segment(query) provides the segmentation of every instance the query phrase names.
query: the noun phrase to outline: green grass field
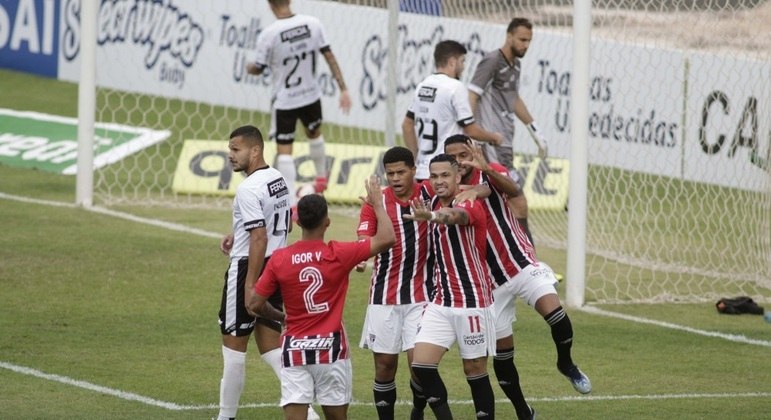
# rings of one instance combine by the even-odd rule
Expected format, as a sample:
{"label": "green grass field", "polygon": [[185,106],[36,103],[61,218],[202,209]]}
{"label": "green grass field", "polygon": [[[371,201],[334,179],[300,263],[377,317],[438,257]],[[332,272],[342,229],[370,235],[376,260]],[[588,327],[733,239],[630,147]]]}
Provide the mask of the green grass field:
{"label": "green grass field", "polygon": [[[70,204],[74,202],[74,178],[0,165],[0,321],[0,419],[168,418],[210,418],[216,415],[221,369],[220,337],[216,319],[226,259],[218,251],[218,238],[161,228],[68,206],[53,206],[12,196]],[[606,305],[599,307],[638,318],[620,319],[574,309],[569,311],[575,330],[574,359],[591,378],[595,389],[590,396],[578,396],[555,369],[555,352],[547,326],[534,311],[520,302],[516,326],[517,362],[524,391],[542,419],[700,419],[707,418],[768,419],[771,408],[771,325],[758,316],[719,316],[711,304]],[[0,70],[0,107],[74,116],[76,86]],[[239,419],[280,419],[278,381],[253,348],[249,350],[247,379]],[[230,217],[228,208],[197,209],[127,206],[133,215],[171,222],[217,234],[229,231]],[[351,419],[369,419],[377,417],[370,400],[373,369],[370,352],[356,348],[353,352],[355,402],[349,411]],[[456,350],[452,349],[440,365],[458,420],[475,418]],[[358,343],[367,298],[368,276],[353,272],[345,318],[352,343]],[[356,220],[336,212],[329,238],[353,239]],[[564,271],[565,252],[539,246],[539,254],[559,271]],[[498,418],[515,418],[512,410],[495,384]],[[403,363],[398,380],[400,401],[410,397]],[[397,418],[408,418],[409,405],[397,405]],[[672,323],[681,329],[664,327]],[[654,323],[639,322],[641,317]]]}

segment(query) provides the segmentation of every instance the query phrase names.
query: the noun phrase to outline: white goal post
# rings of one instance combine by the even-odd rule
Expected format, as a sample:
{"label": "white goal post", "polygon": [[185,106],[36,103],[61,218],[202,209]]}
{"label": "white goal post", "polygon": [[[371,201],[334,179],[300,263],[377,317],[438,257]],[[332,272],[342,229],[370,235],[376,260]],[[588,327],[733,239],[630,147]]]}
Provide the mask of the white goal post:
{"label": "white goal post", "polygon": [[[432,47],[441,39],[456,39],[468,47],[467,64],[462,80],[467,83],[483,53],[501,47],[508,22],[514,15],[529,18],[534,24],[534,39],[521,65],[520,93],[549,143],[549,159],[540,161],[523,125],[516,123],[515,164],[524,178],[536,246],[568,250],[567,296],[569,305],[640,302],[704,302],[731,295],[748,295],[759,301],[771,302],[771,24],[771,2],[755,0],[693,1],[608,0],[567,2],[560,0],[380,0],[338,1],[294,0],[293,11],[316,16],[322,21],[355,103],[349,116],[337,109],[338,88],[322,59],[317,72],[323,89],[324,131],[332,174],[327,198],[354,213],[361,178],[378,169],[380,154],[388,144],[401,144],[400,124],[415,85],[433,70]],[[93,202],[98,205],[200,207],[227,206],[239,178],[227,168],[225,140],[231,129],[250,122],[268,131],[270,101],[269,76],[252,77],[244,73],[244,63],[253,58],[255,37],[274,19],[265,2],[249,0],[182,0],[82,2],[98,6],[96,29],[96,122],[122,124],[172,132],[168,140],[148,146],[117,162],[93,169]],[[65,44],[82,35],[76,22],[83,17],[78,0],[62,1]],[[61,79],[77,82],[86,50],[65,49],[65,60],[58,65]],[[301,138],[295,147],[299,182],[312,179],[313,167]],[[79,173],[79,192],[90,181]]]}

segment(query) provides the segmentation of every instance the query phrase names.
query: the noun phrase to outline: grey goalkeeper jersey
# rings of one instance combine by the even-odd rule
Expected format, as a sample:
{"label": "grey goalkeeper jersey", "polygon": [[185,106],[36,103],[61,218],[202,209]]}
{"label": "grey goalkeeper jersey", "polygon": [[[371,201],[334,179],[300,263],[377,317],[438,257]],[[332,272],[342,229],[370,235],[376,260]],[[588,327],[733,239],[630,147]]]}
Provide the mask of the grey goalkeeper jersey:
{"label": "grey goalkeeper jersey", "polygon": [[521,64],[517,58],[510,64],[499,49],[486,53],[476,69],[468,88],[480,96],[477,107],[476,118],[480,125],[487,130],[501,133],[504,138],[504,145],[510,145],[514,132],[514,120],[515,116],[513,110],[514,102],[518,95]]}

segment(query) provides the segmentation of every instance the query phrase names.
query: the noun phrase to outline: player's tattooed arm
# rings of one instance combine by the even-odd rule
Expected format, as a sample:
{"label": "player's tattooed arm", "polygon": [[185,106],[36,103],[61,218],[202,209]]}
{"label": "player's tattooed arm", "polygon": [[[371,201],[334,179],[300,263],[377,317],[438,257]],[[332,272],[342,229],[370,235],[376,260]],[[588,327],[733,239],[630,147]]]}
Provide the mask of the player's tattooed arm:
{"label": "player's tattooed arm", "polygon": [[431,211],[421,199],[415,199],[410,202],[412,213],[408,215],[404,215],[404,218],[409,220],[426,221],[430,221],[436,223],[458,225],[467,225],[469,222],[469,218],[468,214],[465,210],[454,208],[442,208],[436,211]]}
{"label": "player's tattooed arm", "polygon": [[469,221],[468,213],[464,210],[452,208],[443,208],[435,212],[434,211],[435,215],[431,221],[435,223],[439,223],[451,225],[467,225]]}

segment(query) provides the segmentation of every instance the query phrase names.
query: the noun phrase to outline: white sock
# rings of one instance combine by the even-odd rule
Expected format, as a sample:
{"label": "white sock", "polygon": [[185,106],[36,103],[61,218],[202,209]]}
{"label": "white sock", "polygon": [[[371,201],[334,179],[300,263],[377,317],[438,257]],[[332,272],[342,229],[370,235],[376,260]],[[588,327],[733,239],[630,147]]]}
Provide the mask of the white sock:
{"label": "white sock", "polygon": [[229,418],[235,417],[237,412],[240,398],[244,385],[245,379],[245,370],[246,353],[233,350],[222,345],[222,351],[224,364],[223,369],[223,376],[221,380],[220,395],[220,417]]}
{"label": "white sock", "polygon": [[322,134],[320,136],[314,139],[309,139],[309,153],[314,163],[316,171],[316,175],[320,177],[327,177],[326,159],[325,146],[325,142]]}
{"label": "white sock", "polygon": [[289,191],[290,201],[293,207],[296,203],[295,187],[296,179],[296,170],[293,157],[287,154],[279,154],[276,159],[277,165],[276,169],[280,171],[284,177]]}
{"label": "white sock", "polygon": [[282,352],[281,348],[276,348],[261,355],[261,357],[265,363],[267,363],[273,370],[280,382],[281,378],[282,360],[281,362]]}

